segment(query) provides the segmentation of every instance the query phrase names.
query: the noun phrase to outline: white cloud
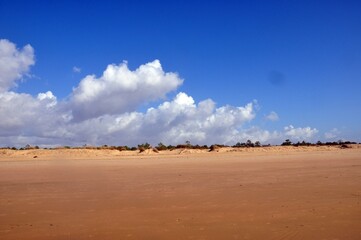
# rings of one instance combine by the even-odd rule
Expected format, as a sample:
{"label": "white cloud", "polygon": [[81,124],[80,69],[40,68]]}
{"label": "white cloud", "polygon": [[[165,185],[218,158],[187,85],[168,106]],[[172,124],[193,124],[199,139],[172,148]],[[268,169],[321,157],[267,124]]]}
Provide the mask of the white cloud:
{"label": "white cloud", "polygon": [[55,107],[55,106],[57,103],[57,99],[53,94],[51,91],[47,91],[46,93],[39,93],[37,97],[37,99],[41,101],[46,102],[47,109],[48,108]]}
{"label": "white cloud", "polygon": [[197,104],[194,102],[193,98],[181,92],[171,101],[167,101],[161,104],[156,108],[149,108],[145,113],[135,112],[125,113],[117,115],[108,115],[90,119],[77,123],[68,124],[70,130],[76,137],[79,133],[91,144],[102,144],[107,142],[111,142],[115,144],[135,144],[147,141],[155,144],[161,141],[168,144],[175,144],[182,143],[188,140],[195,143],[204,144],[208,144],[216,142],[225,143],[232,143],[239,133],[239,129],[244,123],[252,120],[255,116],[252,102],[243,107],[233,107],[229,106],[216,108],[214,102],[208,99]]}
{"label": "white cloud", "polygon": [[3,93],[0,93],[0,101],[1,105],[0,110],[0,116],[2,116],[0,123],[0,131],[2,135],[11,136],[21,135],[38,136],[45,136],[47,132],[57,128],[58,109],[54,107],[56,104],[56,99],[51,92],[44,93],[40,93],[37,98],[35,98],[28,94],[22,94],[11,92],[7,92]]}
{"label": "white cloud", "polygon": [[279,119],[279,117],[277,113],[273,111],[271,111],[266,117],[267,120],[272,121],[278,121]]}
{"label": "white cloud", "polygon": [[15,44],[5,39],[0,39],[0,92],[4,92],[16,86],[16,81],[22,78],[28,71],[31,65],[33,65],[35,61],[34,58],[34,53],[33,48],[29,45],[24,46],[22,49],[17,49]]}
{"label": "white cloud", "polygon": [[[177,89],[184,82],[176,73],[164,72],[158,60],[142,65],[134,71],[129,70],[125,62],[119,65],[109,65],[101,77],[97,78],[93,75],[86,76],[72,92],[69,99],[58,100],[51,91],[40,93],[36,96],[8,91],[22,75],[27,74],[28,69],[34,62],[33,50],[29,45],[18,51],[14,44],[6,40],[1,40],[0,52],[1,60],[7,59],[5,65],[0,64],[0,117],[0,145],[21,146],[28,144],[45,146],[64,145],[102,144],[115,145],[135,145],[143,142],[173,144],[183,143],[188,140],[195,144],[211,144],[216,143],[233,145],[237,142],[243,142],[247,140],[276,143],[287,137],[298,139],[308,139],[314,137],[318,130],[308,127],[295,129],[292,125],[285,127],[284,132],[264,130],[256,126],[249,126],[256,116],[258,109],[256,100],[242,106],[217,106],[210,98],[198,103],[190,96],[183,92],[179,92],[172,101],[164,101],[156,107],[152,107],[144,112],[136,112],[137,107],[150,101],[166,98],[166,94]],[[275,120],[279,117],[274,111],[267,116],[271,120]]]}
{"label": "white cloud", "polygon": [[[147,141],[155,144],[161,141],[168,144],[178,144],[189,140],[193,143],[208,144],[216,142],[221,143],[233,144],[238,141],[244,141],[249,138],[253,139],[251,130],[245,135],[241,126],[255,118],[254,103],[250,103],[243,107],[224,106],[216,108],[214,102],[209,99],[195,104],[193,98],[181,92],[171,101],[164,102],[156,108],[149,108],[145,113],[137,112],[131,112],[113,115],[105,115],[78,122],[69,121],[66,110],[56,102],[56,98],[49,92],[40,94],[35,98],[27,94],[20,94],[9,92],[0,95],[0,102],[8,107],[0,109],[1,116],[6,116],[0,124],[0,131],[7,134],[8,138],[0,139],[0,143],[16,145],[20,142],[29,141],[26,143],[37,144],[50,143],[66,145],[74,145],[93,144],[97,145],[108,144],[121,145],[125,144],[132,145]],[[256,135],[263,134],[258,131]]]}
{"label": "white cloud", "polygon": [[332,140],[334,140],[338,137],[341,132],[336,128],[334,128],[328,132],[327,131],[324,135],[325,139],[330,140],[334,139]]}
{"label": "white cloud", "polygon": [[214,102],[209,99],[201,102],[196,105],[191,97],[183,93],[179,93],[172,102],[165,102],[156,109],[150,109],[146,112],[143,127],[156,130],[161,139],[165,142],[180,143],[190,140],[200,143],[209,143],[213,141],[224,143],[230,143],[239,131],[238,129],[246,122],[251,121],[255,116],[252,102],[243,107],[239,107],[225,106],[216,108]]}
{"label": "white cloud", "polygon": [[298,140],[309,140],[313,138],[318,132],[319,131],[315,128],[312,129],[311,127],[297,128],[291,125],[284,127],[284,132],[286,137],[290,137],[291,139]]}
{"label": "white cloud", "polygon": [[80,68],[76,66],[74,66],[72,70],[73,70],[74,73],[80,73],[81,72],[81,68]]}
{"label": "white cloud", "polygon": [[159,61],[155,61],[142,65],[137,69],[133,71],[129,70],[126,62],[119,65],[108,65],[102,76],[98,79],[93,75],[87,75],[73,91],[70,102],[70,107],[72,111],[74,119],[78,121],[101,116],[105,114],[117,114],[134,110],[142,104],[147,102],[164,98],[166,94],[177,89],[183,82],[176,73],[171,72],[167,73],[164,72]]}
{"label": "white cloud", "polygon": [[258,127],[252,127],[250,128],[245,130],[241,132],[240,133],[242,141],[244,142],[249,139],[250,140],[255,141],[259,141],[262,143],[271,143],[269,142],[275,143],[279,142],[283,137],[282,138],[282,134],[276,131],[270,131],[262,129]]}

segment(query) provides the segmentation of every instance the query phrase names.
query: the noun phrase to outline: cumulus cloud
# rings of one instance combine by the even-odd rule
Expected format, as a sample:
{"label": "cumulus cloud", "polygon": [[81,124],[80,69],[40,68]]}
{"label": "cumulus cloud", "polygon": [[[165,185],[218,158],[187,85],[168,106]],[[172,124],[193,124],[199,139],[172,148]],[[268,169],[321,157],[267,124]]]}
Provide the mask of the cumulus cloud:
{"label": "cumulus cloud", "polygon": [[183,80],[175,73],[170,72],[166,74],[163,70],[159,60],[156,60],[140,66],[140,67],[133,71],[129,70],[126,61],[119,65],[108,65],[102,76],[98,78],[94,75],[87,75],[73,91],[70,102],[74,119],[77,121],[97,117],[106,114],[117,114],[130,111],[134,111],[138,106],[147,102],[164,98],[166,94],[177,89],[182,84]]}
{"label": "cumulus cloud", "polygon": [[267,120],[272,121],[278,121],[279,119],[279,117],[277,113],[273,111],[269,113],[266,117]]}
{"label": "cumulus cloud", "polygon": [[4,92],[16,86],[16,81],[22,78],[29,70],[30,66],[35,63],[34,56],[34,52],[33,48],[29,45],[24,46],[22,49],[17,49],[15,44],[5,39],[0,39],[0,92]]}
{"label": "cumulus cloud", "polygon": [[40,93],[37,98],[35,98],[28,94],[22,94],[11,92],[0,93],[0,101],[1,105],[0,110],[0,114],[2,118],[0,122],[0,131],[2,136],[19,135],[37,136],[46,134],[49,129],[56,128],[58,109],[55,108],[56,104],[56,99],[50,91],[46,93]]}
{"label": "cumulus cloud", "polygon": [[46,93],[39,93],[37,97],[37,99],[43,102],[46,102],[46,107],[49,108],[55,107],[57,103],[57,99],[53,94],[51,91],[47,91]]}
{"label": "cumulus cloud", "polygon": [[291,125],[284,127],[285,136],[292,138],[290,139],[299,140],[309,140],[313,138],[318,132],[319,131],[315,128],[312,129],[311,127],[297,128]]}
{"label": "cumulus cloud", "polygon": [[215,103],[209,99],[196,103],[192,97],[182,92],[178,93],[172,101],[165,101],[155,108],[150,108],[144,113],[136,111],[113,115],[108,114],[78,122],[70,121],[67,111],[58,104],[56,98],[51,92],[41,93],[36,97],[26,94],[19,94],[11,92],[0,95],[0,101],[7,107],[0,110],[0,114],[7,117],[0,123],[0,131],[8,136],[0,139],[0,143],[6,140],[6,143],[16,145],[20,142],[34,143],[42,145],[44,142],[67,145],[75,145],[92,144],[96,145],[107,144],[123,145],[128,144],[134,145],[146,141],[155,144],[161,141],[170,144],[182,143],[188,140],[192,142],[201,144],[220,143],[233,144],[238,141],[246,141],[246,139],[252,139],[256,136],[261,140],[269,139],[269,133],[264,132],[260,129],[248,131],[242,128],[244,124],[255,118],[254,103],[249,103],[242,107],[222,106],[217,108]]}
{"label": "cumulus cloud", "polygon": [[[160,139],[164,139],[165,142],[179,143],[188,140],[192,140],[201,143],[208,143],[212,141],[218,141],[224,143],[230,143],[233,139],[234,135],[243,124],[250,121],[255,117],[254,104],[250,103],[243,107],[224,106],[216,108],[214,102],[209,99],[195,104],[193,98],[182,92],[177,95],[173,101],[163,103],[156,109],[151,108],[146,112],[142,126],[146,133],[148,128],[156,131],[162,134],[158,134]],[[153,131],[150,136],[154,135]]]}
{"label": "cumulus cloud", "polygon": [[135,144],[146,141],[155,144],[161,141],[170,144],[182,143],[188,140],[202,144],[208,144],[216,141],[222,143],[233,143],[239,132],[243,124],[250,121],[256,116],[253,107],[253,103],[250,103],[243,107],[237,107],[225,106],[216,108],[214,102],[209,99],[196,104],[192,97],[180,91],[173,100],[164,102],[156,108],[149,108],[145,113],[137,112],[129,112],[117,115],[106,115],[99,117],[86,120],[79,123],[69,123],[67,126],[72,138],[76,139],[78,135],[82,135],[86,142],[92,144],[103,144],[109,142],[116,144]]}
{"label": "cumulus cloud", "polygon": [[[7,40],[0,40],[0,114],[1,118],[0,125],[0,145],[19,146],[30,144],[43,146],[92,144],[97,145],[135,145],[146,141],[155,144],[162,142],[168,144],[176,144],[183,143],[188,140],[195,144],[233,144],[248,140],[266,142],[276,142],[287,137],[298,139],[308,139],[314,137],[318,130],[310,127],[300,128],[295,128],[291,125],[284,128],[283,132],[265,130],[251,125],[259,109],[255,100],[242,106],[217,106],[210,98],[196,103],[193,98],[184,92],[179,92],[171,101],[164,101],[155,107],[151,107],[143,112],[136,111],[137,107],[148,102],[165,98],[168,93],[177,89],[184,82],[176,73],[163,71],[161,64],[158,60],[145,64],[134,70],[130,70],[125,62],[118,65],[110,64],[99,78],[93,75],[87,75],[71,93],[69,98],[60,100],[50,91],[40,93],[35,96],[24,93],[17,93],[10,90],[23,75],[28,73],[29,68],[34,62],[33,50],[29,44],[19,51],[15,45]],[[275,112],[271,112],[266,118],[273,121],[279,118]]]}

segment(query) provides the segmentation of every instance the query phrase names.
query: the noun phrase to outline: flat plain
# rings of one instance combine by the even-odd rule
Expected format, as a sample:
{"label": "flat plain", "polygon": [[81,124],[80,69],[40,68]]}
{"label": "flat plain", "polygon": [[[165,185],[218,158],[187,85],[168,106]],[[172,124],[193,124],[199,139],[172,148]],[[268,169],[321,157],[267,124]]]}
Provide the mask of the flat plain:
{"label": "flat plain", "polygon": [[336,147],[274,147],[251,149],[221,149],[216,152],[209,152],[202,150],[180,150],[142,153],[112,150],[77,149],[33,150],[16,151],[10,150],[0,150],[0,240],[15,239],[77,239],[210,239],[361,239],[361,147],[356,145],[351,148],[343,149]]}

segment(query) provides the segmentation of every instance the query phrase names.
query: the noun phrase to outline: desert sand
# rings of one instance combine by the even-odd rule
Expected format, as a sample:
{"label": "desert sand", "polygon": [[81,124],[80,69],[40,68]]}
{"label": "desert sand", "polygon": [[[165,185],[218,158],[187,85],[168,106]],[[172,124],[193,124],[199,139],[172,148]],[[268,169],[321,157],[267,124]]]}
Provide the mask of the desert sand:
{"label": "desert sand", "polygon": [[39,150],[26,150],[22,151],[0,150],[0,239],[37,239],[177,239],[341,239],[361,239],[361,148],[357,145],[343,150],[337,147],[277,147],[242,149],[220,148],[217,153],[204,150],[180,150],[155,152],[147,151],[142,153],[112,150],[75,149]]}

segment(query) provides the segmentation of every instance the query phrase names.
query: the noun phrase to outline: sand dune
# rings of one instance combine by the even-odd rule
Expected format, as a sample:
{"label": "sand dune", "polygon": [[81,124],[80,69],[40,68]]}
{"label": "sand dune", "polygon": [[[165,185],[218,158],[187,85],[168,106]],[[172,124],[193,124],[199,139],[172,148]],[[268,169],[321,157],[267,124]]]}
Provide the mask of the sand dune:
{"label": "sand dune", "polygon": [[[153,155],[163,155],[194,154],[203,154],[211,152],[207,149],[178,149],[161,151],[157,152],[152,149],[148,149],[142,152],[136,151],[124,151],[105,149],[94,149],[78,148],[68,149],[60,148],[58,149],[38,149],[22,150],[0,149],[0,161],[11,159],[22,159],[22,160],[35,158],[44,159],[56,159],[60,158],[73,159],[85,159],[83,158],[99,159],[126,156]],[[303,152],[346,151],[338,146],[301,146],[297,147],[291,146],[274,146],[270,147],[240,148],[225,147],[219,148],[211,153],[229,153],[233,152],[242,153],[256,153],[254,154],[268,153],[291,154],[297,152]],[[361,148],[361,145],[349,145],[350,148],[355,149]]]}
{"label": "sand dune", "polygon": [[336,147],[273,147],[240,149],[222,148],[215,152],[204,150],[178,149],[171,151],[162,151],[158,153],[150,150],[142,153],[127,151],[86,149],[29,150],[19,151],[0,149],[0,239],[197,239],[361,239],[361,148],[355,144],[353,148],[343,149]]}

